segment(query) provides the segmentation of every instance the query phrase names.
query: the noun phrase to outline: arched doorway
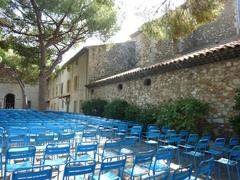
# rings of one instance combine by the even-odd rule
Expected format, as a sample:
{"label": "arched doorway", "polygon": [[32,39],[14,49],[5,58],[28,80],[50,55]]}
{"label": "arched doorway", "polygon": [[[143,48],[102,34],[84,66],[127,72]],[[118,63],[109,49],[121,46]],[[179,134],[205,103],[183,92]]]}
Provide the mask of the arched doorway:
{"label": "arched doorway", "polygon": [[9,94],[11,93],[7,94],[4,98],[4,108],[7,109],[14,109],[15,107],[15,95],[13,94]]}

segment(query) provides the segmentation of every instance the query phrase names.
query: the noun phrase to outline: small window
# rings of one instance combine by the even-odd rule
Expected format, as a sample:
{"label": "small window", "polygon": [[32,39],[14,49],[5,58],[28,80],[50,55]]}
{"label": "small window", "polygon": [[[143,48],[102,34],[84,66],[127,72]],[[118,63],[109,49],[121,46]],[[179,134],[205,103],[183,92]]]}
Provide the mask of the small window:
{"label": "small window", "polygon": [[77,111],[77,101],[74,101],[74,113],[78,112]]}
{"label": "small window", "polygon": [[64,100],[62,100],[62,110],[64,107]]}
{"label": "small window", "polygon": [[120,92],[123,88],[123,85],[122,84],[118,84],[117,88]]}
{"label": "small window", "polygon": [[144,85],[146,86],[150,86],[151,84],[151,80],[152,79],[148,78],[144,80]]}
{"label": "small window", "polygon": [[94,92],[94,89],[91,89],[91,94],[95,93]]}
{"label": "small window", "polygon": [[79,80],[78,76],[75,76],[74,79],[74,90],[78,90],[79,86],[79,84],[78,81],[79,83],[78,78]]}
{"label": "small window", "polygon": [[69,80],[67,80],[67,93],[71,92],[70,91],[71,81]]}
{"label": "small window", "polygon": [[63,83],[61,83],[61,96],[63,93]]}
{"label": "small window", "polygon": [[29,100],[28,99],[27,104],[28,108],[31,109],[31,101]]}

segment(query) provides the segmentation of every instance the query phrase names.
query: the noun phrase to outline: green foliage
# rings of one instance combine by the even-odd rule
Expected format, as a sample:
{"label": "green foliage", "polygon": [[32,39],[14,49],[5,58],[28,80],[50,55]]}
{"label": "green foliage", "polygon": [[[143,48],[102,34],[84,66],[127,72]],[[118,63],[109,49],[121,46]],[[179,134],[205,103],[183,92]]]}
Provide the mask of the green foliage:
{"label": "green foliage", "polygon": [[[159,108],[158,119],[157,124],[160,126],[167,126],[174,129],[178,130],[185,129],[192,132],[199,132],[198,125],[202,123],[200,122],[203,121],[209,110],[209,105],[198,100],[194,98],[182,98],[172,102],[170,102],[161,106],[160,110]],[[205,126],[207,125],[206,120],[204,124]]]}
{"label": "green foliage", "polygon": [[89,115],[98,116],[103,117],[104,108],[107,104],[108,102],[106,100],[98,99],[91,99],[93,100],[88,100],[83,102],[81,106],[81,108],[84,114]]}
{"label": "green foliage", "polygon": [[130,103],[126,109],[125,108],[125,112],[124,119],[127,120],[136,121],[140,112],[140,108],[138,106],[131,104]]}
{"label": "green foliage", "polygon": [[141,30],[149,37],[160,39],[169,39],[175,42],[181,38],[186,36],[190,33],[195,30],[202,25],[214,20],[220,15],[224,6],[224,0],[187,0],[183,5],[179,7],[174,10],[169,10],[167,7],[165,14],[160,18],[144,24]]}
{"label": "green foliage", "polygon": [[118,99],[117,99],[115,100],[114,100],[106,105],[105,108],[104,113],[104,117],[108,118],[117,119],[125,119],[125,112],[129,105],[127,101]]}
{"label": "green foliage", "polygon": [[234,109],[237,111],[236,114],[237,112],[236,116],[231,119],[230,122],[232,126],[234,133],[240,137],[240,90],[239,88],[236,92],[235,98],[235,102]]}
{"label": "green foliage", "polygon": [[143,106],[140,109],[139,113],[137,117],[137,122],[138,122],[144,125],[145,128],[148,124],[155,124],[157,119],[157,114],[159,110],[159,107],[155,105],[147,104]]}

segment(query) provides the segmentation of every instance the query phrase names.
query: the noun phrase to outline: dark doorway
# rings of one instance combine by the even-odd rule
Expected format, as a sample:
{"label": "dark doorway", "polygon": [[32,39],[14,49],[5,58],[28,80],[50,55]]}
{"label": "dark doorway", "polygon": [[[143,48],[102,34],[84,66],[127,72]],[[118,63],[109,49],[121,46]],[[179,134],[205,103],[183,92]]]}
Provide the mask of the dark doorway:
{"label": "dark doorway", "polygon": [[7,94],[4,99],[5,104],[4,107],[6,109],[14,109],[15,107],[15,95],[13,94]]}

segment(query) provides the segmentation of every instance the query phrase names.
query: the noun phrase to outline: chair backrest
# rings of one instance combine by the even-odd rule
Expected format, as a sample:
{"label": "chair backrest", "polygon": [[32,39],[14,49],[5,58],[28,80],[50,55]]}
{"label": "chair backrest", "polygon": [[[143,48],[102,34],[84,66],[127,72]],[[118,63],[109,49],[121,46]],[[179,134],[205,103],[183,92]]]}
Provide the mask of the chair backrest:
{"label": "chair backrest", "polygon": [[58,141],[61,142],[66,141],[70,142],[69,141],[74,139],[75,135],[75,133],[59,133],[58,137]]}
{"label": "chair backrest", "polygon": [[121,152],[120,151],[121,145],[121,141],[107,140],[104,145],[103,152],[104,155],[105,151],[109,150],[113,150],[117,153]]}
{"label": "chair backrest", "polygon": [[182,179],[186,180],[190,180],[192,172],[192,165],[188,165],[188,166],[180,168],[174,171],[173,176],[172,174],[171,180],[184,180]]}
{"label": "chair backrest", "polygon": [[154,157],[155,157],[154,160],[155,158],[154,167],[156,163],[156,162],[160,160],[164,162],[166,165],[170,166],[171,161],[173,157],[173,150],[169,148],[162,148],[160,147],[157,151]]}
{"label": "chair backrest", "polygon": [[49,157],[52,156],[57,156],[64,155],[66,156],[66,160],[68,159],[70,152],[70,145],[68,144],[48,144],[46,147],[44,155],[44,160]]}
{"label": "chair backrest", "polygon": [[166,134],[169,129],[168,127],[162,127],[161,130],[162,133]]}
{"label": "chair backrest", "polygon": [[154,131],[148,131],[146,134],[146,136],[147,140],[152,139],[156,139],[157,140],[160,136],[160,132]]}
{"label": "chair backrest", "polygon": [[180,135],[176,134],[171,134],[166,138],[168,139],[168,143],[171,144],[179,144],[181,140]]}
{"label": "chair backrest", "polygon": [[189,132],[186,130],[181,130],[179,133],[180,137],[182,138],[186,138],[188,136]]}
{"label": "chair backrest", "polygon": [[240,161],[240,145],[236,146],[234,146],[231,151],[229,159],[231,160]]}
{"label": "chair backrest", "polygon": [[190,134],[187,141],[188,144],[196,144],[198,142],[199,136],[198,134]]}
{"label": "chair backrest", "polygon": [[208,142],[210,142],[206,139],[200,139],[195,148],[195,151],[201,151],[199,152],[206,151],[208,147]]}
{"label": "chair backrest", "polygon": [[75,156],[75,160],[77,158],[78,154],[85,154],[89,152],[89,153],[92,152],[94,156],[94,160],[95,159],[95,155],[97,151],[98,145],[98,143],[94,142],[96,143],[92,142],[94,143],[79,143],[76,148]]}
{"label": "chair backrest", "polygon": [[234,138],[231,138],[229,142],[229,146],[231,147],[239,145],[239,138],[238,138],[232,137]]}
{"label": "chair backrest", "polygon": [[34,160],[36,151],[36,148],[33,146],[23,146],[21,147],[13,147],[15,148],[11,147],[13,148],[9,147],[6,153],[6,160],[5,162],[9,163],[11,159],[12,160],[25,159],[30,159],[32,163],[33,164],[34,164]]}
{"label": "chair backrest", "polygon": [[22,169],[18,169],[14,171],[12,176],[12,180],[51,180],[52,174],[52,167],[50,166],[36,166],[34,167]]}
{"label": "chair backrest", "polygon": [[96,162],[91,160],[92,161],[75,161],[66,163],[64,171],[63,180],[67,179],[69,177],[84,175],[86,175],[93,176],[94,174],[95,169],[96,165]]}
{"label": "chair backrest", "polygon": [[130,147],[134,146],[137,142],[137,138],[132,136],[133,137],[129,136],[131,137],[125,137],[121,142],[121,146],[124,147]]}
{"label": "chair backrest", "polygon": [[119,176],[121,180],[122,178],[124,169],[126,161],[126,156],[124,156],[120,155],[122,156],[117,156],[109,158],[105,158],[101,164],[99,175],[99,178],[97,179],[100,179],[100,175],[105,172],[108,172],[114,170],[118,170],[118,176]]}
{"label": "chair backrest", "polygon": [[219,148],[221,148],[225,146],[225,138],[217,138],[214,143],[214,147]]}
{"label": "chair backrest", "polygon": [[211,158],[210,159],[202,161],[200,163],[197,169],[196,173],[195,180],[201,176],[204,175],[206,176],[206,179],[210,179],[210,178],[212,171],[213,164],[214,160],[215,159]]}
{"label": "chair backrest", "polygon": [[36,145],[44,144],[48,143],[52,143],[54,139],[54,134],[50,134],[46,135],[41,135],[36,137],[35,142]]}
{"label": "chair backrest", "polygon": [[154,154],[153,151],[149,151],[145,152],[141,152],[135,155],[134,162],[134,166],[138,164],[149,163],[151,164]]}
{"label": "chair backrest", "polygon": [[8,147],[15,146],[20,146],[29,145],[30,143],[30,136],[24,135],[15,135],[13,136],[8,136],[7,139],[7,145]]}
{"label": "chair backrest", "polygon": [[136,125],[138,126],[133,126],[131,129],[131,130],[130,134],[133,135],[137,135],[137,136],[141,135],[142,131],[142,126]]}

